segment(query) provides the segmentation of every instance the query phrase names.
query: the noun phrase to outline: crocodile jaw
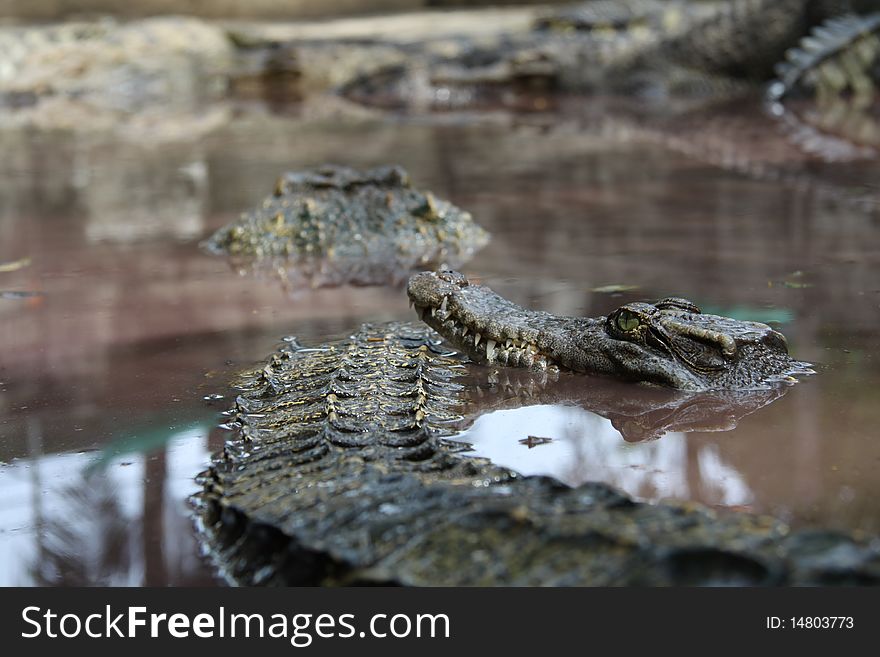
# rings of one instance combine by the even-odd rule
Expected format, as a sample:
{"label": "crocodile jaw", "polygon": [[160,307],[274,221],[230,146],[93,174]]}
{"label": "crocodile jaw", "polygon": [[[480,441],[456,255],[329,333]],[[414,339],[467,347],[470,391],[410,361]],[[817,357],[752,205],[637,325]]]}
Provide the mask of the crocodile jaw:
{"label": "crocodile jaw", "polygon": [[541,331],[530,327],[506,323],[503,328],[494,325],[491,318],[474,311],[460,298],[458,291],[469,286],[467,278],[455,272],[423,272],[412,277],[407,288],[411,305],[415,307],[420,319],[434,329],[454,347],[476,362],[489,365],[496,364],[507,366],[543,370],[556,364],[551,357],[540,349]]}
{"label": "crocodile jaw", "polygon": [[421,320],[430,326],[446,339],[450,344],[476,362],[489,365],[493,364],[542,370],[554,364],[550,358],[540,352],[536,344],[509,338],[505,339],[484,333],[459,321],[452,315],[441,307],[414,306]]}

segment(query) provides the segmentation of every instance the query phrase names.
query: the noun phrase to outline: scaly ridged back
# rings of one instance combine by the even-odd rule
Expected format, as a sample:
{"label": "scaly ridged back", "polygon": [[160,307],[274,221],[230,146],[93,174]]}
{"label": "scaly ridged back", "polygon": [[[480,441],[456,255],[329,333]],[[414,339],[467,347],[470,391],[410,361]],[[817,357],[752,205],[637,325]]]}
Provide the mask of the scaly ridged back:
{"label": "scaly ridged back", "polygon": [[778,80],[771,86],[769,94],[772,100],[780,100],[800,90],[808,90],[816,95],[819,99],[837,97],[848,92],[859,98],[872,98],[879,83],[877,76],[880,71],[880,11],[866,16],[850,15],[830,19],[817,28],[796,47],[787,52],[785,61],[777,66]]}

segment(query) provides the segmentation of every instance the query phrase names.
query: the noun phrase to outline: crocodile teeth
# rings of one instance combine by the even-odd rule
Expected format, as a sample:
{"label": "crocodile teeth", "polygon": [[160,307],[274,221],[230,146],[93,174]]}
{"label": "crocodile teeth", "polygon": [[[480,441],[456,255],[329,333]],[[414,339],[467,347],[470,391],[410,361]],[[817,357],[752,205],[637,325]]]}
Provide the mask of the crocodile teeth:
{"label": "crocodile teeth", "polygon": [[424,321],[427,314],[427,309],[423,307],[417,307],[417,309],[419,316],[420,320]]}
{"label": "crocodile teeth", "polygon": [[477,347],[481,339],[481,334],[477,332],[476,334],[475,332],[474,342],[474,346]]}
{"label": "crocodile teeth", "polygon": [[489,362],[493,360],[495,348],[496,344],[497,344],[495,340],[489,339],[486,346],[486,357]]}
{"label": "crocodile teeth", "polygon": [[512,340],[508,339],[505,342],[505,347],[506,349],[510,349],[513,345],[513,344]]}
{"label": "crocodile teeth", "polygon": [[447,311],[447,303],[448,297],[444,296],[440,306],[440,311],[444,313],[448,312]]}
{"label": "crocodile teeth", "polygon": [[461,337],[463,338],[467,335],[469,330],[467,326],[464,326],[463,328]]}

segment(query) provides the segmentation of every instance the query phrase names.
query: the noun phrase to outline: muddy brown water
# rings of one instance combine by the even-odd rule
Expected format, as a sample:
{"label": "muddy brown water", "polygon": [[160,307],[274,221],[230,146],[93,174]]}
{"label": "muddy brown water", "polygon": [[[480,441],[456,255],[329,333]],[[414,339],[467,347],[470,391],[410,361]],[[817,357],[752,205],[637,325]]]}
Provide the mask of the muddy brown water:
{"label": "muddy brown water", "polygon": [[[120,584],[131,585],[212,584],[214,576],[199,556],[186,499],[199,488],[193,479],[229,434],[218,426],[232,401],[225,385],[230,373],[266,356],[283,335],[296,334],[304,343],[345,336],[363,322],[414,319],[401,287],[286,290],[275,280],[243,275],[197,249],[198,241],[268,193],[279,172],[333,161],[360,167],[399,162],[419,184],[469,210],[494,238],[464,270],[524,305],[563,314],[600,315],[627,301],[685,295],[712,312],[777,323],[797,357],[817,364],[817,372],[757,409],[700,404],[680,416],[655,415],[638,431],[614,414],[635,387],[564,375],[524,405],[487,370],[473,411],[481,415],[462,435],[481,454],[525,473],[551,474],[571,484],[600,478],[643,500],[671,498],[771,514],[798,526],[823,526],[878,534],[880,487],[880,234],[876,160],[831,164],[772,151],[782,129],[754,105],[742,110],[736,121],[757,131],[746,143],[711,123],[702,133],[719,136],[716,142],[688,144],[677,126],[665,135],[590,109],[585,102],[555,113],[410,116],[249,105],[230,109],[226,123],[208,134],[165,144],[129,135],[77,135],[7,129],[0,131],[0,263],[30,260],[0,273],[0,530],[0,585]],[[743,155],[747,145],[759,164]]]}

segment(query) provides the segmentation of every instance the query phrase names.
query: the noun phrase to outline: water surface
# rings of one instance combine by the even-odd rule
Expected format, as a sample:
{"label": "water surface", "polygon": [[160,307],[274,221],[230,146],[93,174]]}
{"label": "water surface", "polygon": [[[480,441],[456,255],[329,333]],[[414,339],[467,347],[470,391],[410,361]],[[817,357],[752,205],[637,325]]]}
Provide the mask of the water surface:
{"label": "water surface", "polygon": [[409,170],[415,182],[469,210],[494,238],[464,270],[522,305],[562,314],[598,316],[627,301],[685,296],[712,312],[777,323],[796,357],[816,363],[818,373],[740,417],[718,409],[712,421],[639,434],[595,404],[605,384],[561,379],[523,408],[512,393],[502,397],[490,371],[472,412],[482,414],[464,434],[478,453],[528,473],[550,473],[571,484],[600,478],[644,500],[674,498],[776,515],[793,524],[880,533],[880,431],[880,338],[876,327],[880,302],[880,208],[869,198],[878,169],[875,161],[828,164],[775,151],[770,139],[737,140],[743,127],[785,143],[781,128],[754,106],[735,114],[739,132],[718,121],[691,134],[714,135],[714,142],[691,138],[676,124],[628,122],[581,101],[546,114],[414,117],[315,111],[306,106],[228,108],[225,125],[190,140],[160,143],[124,136],[0,130],[0,263],[30,260],[1,276],[0,321],[0,584],[211,584],[215,579],[198,554],[186,498],[199,488],[193,479],[225,439],[220,412],[233,403],[225,385],[231,373],[266,356],[283,335],[294,334],[307,343],[348,335],[362,322],[414,318],[401,287],[286,290],[274,280],[247,277],[196,248],[199,240],[269,193],[279,172],[331,162],[363,167],[397,162]]}

